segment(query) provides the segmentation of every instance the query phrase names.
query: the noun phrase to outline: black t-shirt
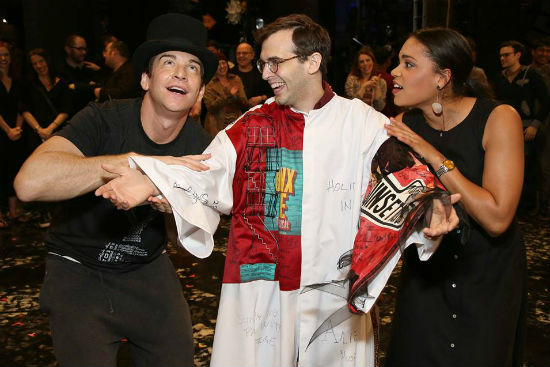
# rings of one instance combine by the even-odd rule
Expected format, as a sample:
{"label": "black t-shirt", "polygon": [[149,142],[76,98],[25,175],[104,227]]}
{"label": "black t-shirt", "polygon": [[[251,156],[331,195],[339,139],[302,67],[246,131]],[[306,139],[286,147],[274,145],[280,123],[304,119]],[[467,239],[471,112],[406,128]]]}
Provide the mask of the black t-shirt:
{"label": "black t-shirt", "polygon": [[241,78],[245,89],[245,93],[248,99],[254,97],[264,95],[269,97],[273,95],[272,91],[267,81],[263,80],[261,75],[258,70],[254,67],[248,72],[241,72],[236,65],[230,71],[230,73],[237,75]]}
{"label": "black t-shirt", "polygon": [[79,110],[83,108],[91,101],[95,100],[94,89],[96,86],[89,82],[93,82],[97,83],[100,78],[100,73],[92,70],[85,67],[79,68],[72,67],[65,61],[59,65],[57,69],[61,78],[66,81],[67,84],[75,84],[75,89],[70,90],[72,111],[71,111],[70,116],[76,114]]}
{"label": "black t-shirt", "polygon": [[[71,257],[90,267],[110,270],[120,272],[131,270],[152,261],[162,253],[166,243],[166,235],[163,214],[154,210],[148,205],[141,206],[128,211],[119,211],[107,200],[96,197],[92,192],[61,203],[52,223],[52,227],[46,241],[46,245],[49,251],[57,254]],[[149,139],[142,127],[140,113],[142,98],[112,101],[101,104],[91,103],[72,118],[65,128],[57,134],[69,140],[86,156],[113,155],[126,153],[130,151],[146,155],[168,155],[179,156],[191,154],[200,154],[207,146],[212,138],[193,120],[188,119],[178,136],[172,142],[165,144],[158,144]]]}

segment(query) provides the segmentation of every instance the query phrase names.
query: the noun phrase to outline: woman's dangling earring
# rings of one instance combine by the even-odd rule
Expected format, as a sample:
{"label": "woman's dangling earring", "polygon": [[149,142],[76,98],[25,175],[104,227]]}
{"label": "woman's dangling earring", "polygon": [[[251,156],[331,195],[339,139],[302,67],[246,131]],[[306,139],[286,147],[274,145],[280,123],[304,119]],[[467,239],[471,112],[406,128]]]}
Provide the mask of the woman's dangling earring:
{"label": "woman's dangling earring", "polygon": [[443,112],[443,107],[441,103],[440,104],[440,99],[441,89],[439,85],[436,88],[438,92],[437,93],[437,101],[433,103],[432,104],[432,109],[434,113],[434,114],[439,115]]}

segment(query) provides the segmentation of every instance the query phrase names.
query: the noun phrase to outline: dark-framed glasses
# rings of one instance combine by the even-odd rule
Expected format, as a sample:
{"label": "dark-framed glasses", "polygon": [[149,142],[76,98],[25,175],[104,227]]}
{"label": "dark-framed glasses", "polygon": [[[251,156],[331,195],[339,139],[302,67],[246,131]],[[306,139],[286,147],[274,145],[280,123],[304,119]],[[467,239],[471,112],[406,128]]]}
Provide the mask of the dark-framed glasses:
{"label": "dark-framed glasses", "polygon": [[283,63],[290,60],[300,57],[299,55],[295,55],[295,56],[288,58],[284,59],[278,58],[273,58],[266,61],[259,59],[256,64],[259,71],[261,72],[262,74],[266,64],[272,73],[277,73],[279,64]]}

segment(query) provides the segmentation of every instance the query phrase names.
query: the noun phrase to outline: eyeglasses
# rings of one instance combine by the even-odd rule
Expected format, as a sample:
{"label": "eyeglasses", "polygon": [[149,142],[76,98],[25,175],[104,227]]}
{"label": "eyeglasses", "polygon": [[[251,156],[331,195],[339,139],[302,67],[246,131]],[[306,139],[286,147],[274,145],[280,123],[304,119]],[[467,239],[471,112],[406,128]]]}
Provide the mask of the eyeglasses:
{"label": "eyeglasses", "polygon": [[498,56],[500,57],[507,57],[513,54],[512,52],[506,52],[508,53],[503,53]]}
{"label": "eyeglasses", "polygon": [[253,54],[253,52],[249,51],[243,51],[241,52],[236,52],[237,57],[238,56],[241,55],[246,55]]}
{"label": "eyeglasses", "polygon": [[87,47],[83,47],[69,46],[70,48],[80,51],[87,52],[88,50],[88,48]]}
{"label": "eyeglasses", "polygon": [[278,70],[279,64],[283,63],[290,60],[300,57],[301,56],[297,55],[292,57],[284,59],[278,58],[269,59],[267,62],[260,59],[259,59],[256,64],[258,69],[262,74],[265,67],[266,64],[272,73],[276,73]]}

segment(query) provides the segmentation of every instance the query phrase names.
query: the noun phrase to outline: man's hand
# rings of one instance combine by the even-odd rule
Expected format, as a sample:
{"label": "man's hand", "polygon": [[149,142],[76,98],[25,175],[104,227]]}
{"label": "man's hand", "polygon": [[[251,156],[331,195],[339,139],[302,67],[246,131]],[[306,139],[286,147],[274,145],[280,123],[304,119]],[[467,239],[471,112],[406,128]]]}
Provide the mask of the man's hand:
{"label": "man's hand", "polygon": [[88,61],[83,61],[83,63],[85,67],[94,71],[98,71],[100,70],[100,66],[92,62]]}
{"label": "man's hand", "polygon": [[149,178],[137,170],[128,167],[103,164],[102,166],[105,171],[120,176],[98,188],[95,192],[95,196],[101,196],[109,200],[119,209],[127,210],[143,203],[151,196],[158,196],[160,192]]}
{"label": "man's hand", "polygon": [[[426,238],[434,240],[443,235],[448,233],[458,226],[459,220],[455,209],[451,206],[451,209],[448,215],[445,205],[439,200],[434,200],[430,222],[428,228],[424,228],[423,232]],[[461,199],[461,194],[454,194],[450,196],[451,201],[451,205],[456,203]]]}
{"label": "man's hand", "polygon": [[52,134],[55,127],[51,124],[46,128],[39,128],[37,129],[37,133],[40,137],[42,140],[46,140],[51,137]]}
{"label": "man's hand", "polygon": [[21,127],[13,127],[15,128],[10,128],[7,134],[8,138],[12,141],[16,141],[20,139],[22,134],[22,130]]}
{"label": "man's hand", "polygon": [[249,101],[249,106],[252,107],[257,105],[263,102],[266,98],[263,97],[266,97],[262,95],[260,96],[255,96],[250,98]]}
{"label": "man's hand", "polygon": [[159,195],[160,196],[152,196],[147,199],[147,200],[151,205],[154,209],[160,212],[171,214],[172,213],[172,209],[170,204],[169,203],[163,196]]}

